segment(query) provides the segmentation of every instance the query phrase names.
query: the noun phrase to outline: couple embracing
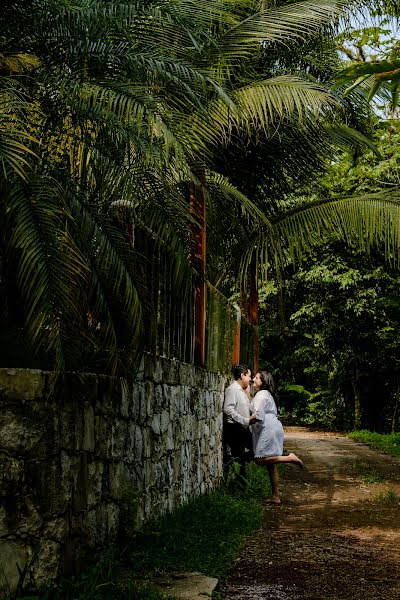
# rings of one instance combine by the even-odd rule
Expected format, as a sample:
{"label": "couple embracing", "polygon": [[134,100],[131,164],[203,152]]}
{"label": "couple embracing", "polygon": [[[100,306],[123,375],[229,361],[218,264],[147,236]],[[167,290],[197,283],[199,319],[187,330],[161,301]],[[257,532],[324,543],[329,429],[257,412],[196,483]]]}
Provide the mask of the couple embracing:
{"label": "couple embracing", "polygon": [[302,461],[294,454],[283,455],[283,448],[284,436],[282,424],[277,417],[277,398],[274,388],[272,376],[268,372],[260,371],[254,376],[253,385],[256,394],[251,401],[249,395],[251,379],[251,371],[247,365],[238,365],[234,370],[234,382],[225,390],[224,413],[225,420],[224,427],[225,444],[229,447],[232,456],[240,465],[239,478],[243,482],[245,478],[245,463],[252,457],[257,464],[267,467],[272,489],[271,503],[280,504],[279,477],[276,464],[288,462],[304,467]]}

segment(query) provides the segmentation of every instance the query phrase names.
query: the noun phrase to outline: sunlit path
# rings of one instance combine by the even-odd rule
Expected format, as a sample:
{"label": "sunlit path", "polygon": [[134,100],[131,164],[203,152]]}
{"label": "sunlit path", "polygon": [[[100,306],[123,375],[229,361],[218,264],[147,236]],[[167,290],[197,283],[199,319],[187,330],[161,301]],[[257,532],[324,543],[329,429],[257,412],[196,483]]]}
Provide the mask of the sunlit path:
{"label": "sunlit path", "polygon": [[283,503],[280,507],[268,506],[262,527],[249,538],[238,559],[228,581],[224,597],[230,600],[398,600],[400,596],[400,505],[400,460],[386,456],[336,434],[308,431],[302,428],[286,428],[286,449],[297,453],[304,461],[306,467],[303,471],[288,467],[282,484]]}

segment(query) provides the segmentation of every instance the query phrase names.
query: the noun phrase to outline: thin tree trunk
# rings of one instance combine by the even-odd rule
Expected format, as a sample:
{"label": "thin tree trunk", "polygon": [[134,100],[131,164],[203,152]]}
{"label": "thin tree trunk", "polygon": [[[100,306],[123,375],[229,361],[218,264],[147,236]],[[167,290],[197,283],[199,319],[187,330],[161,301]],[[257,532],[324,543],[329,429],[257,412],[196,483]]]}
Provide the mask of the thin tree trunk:
{"label": "thin tree trunk", "polygon": [[395,404],[393,412],[391,428],[391,433],[395,433],[396,431],[397,417],[399,404],[400,394],[400,390],[397,386],[396,390],[395,399]]}
{"label": "thin tree trunk", "polygon": [[361,422],[362,418],[361,409],[361,396],[358,383],[359,383],[359,371],[357,366],[355,364],[353,372],[353,377],[352,382],[354,394],[354,421],[353,426],[355,430],[361,429]]}

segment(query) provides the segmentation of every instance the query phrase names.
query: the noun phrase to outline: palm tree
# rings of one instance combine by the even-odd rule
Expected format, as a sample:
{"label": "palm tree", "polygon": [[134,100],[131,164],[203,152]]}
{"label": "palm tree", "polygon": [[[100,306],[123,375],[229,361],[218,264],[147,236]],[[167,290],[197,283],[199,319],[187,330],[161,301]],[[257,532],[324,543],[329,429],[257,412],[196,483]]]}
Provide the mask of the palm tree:
{"label": "palm tree", "polygon": [[[0,183],[3,199],[0,217],[7,231],[1,257],[3,283],[7,276],[8,306],[17,303],[32,344],[54,354],[59,369],[75,365],[82,355],[82,344],[107,349],[110,370],[116,370],[121,352],[133,356],[139,351],[142,311],[148,260],[132,242],[135,229],[162,246],[175,265],[173,274],[182,281],[191,277],[187,263],[191,226],[198,220],[188,209],[186,190],[190,181],[212,201],[216,192],[241,204],[247,214],[255,214],[267,227],[268,221],[260,207],[214,169],[215,150],[238,136],[249,139],[255,134],[274,143],[272,134],[294,126],[298,135],[337,106],[337,100],[321,82],[301,79],[298,75],[261,72],[256,65],[261,48],[267,45],[276,48],[314,34],[339,14],[343,3],[332,0],[301,2],[251,13],[243,3],[195,2],[188,0],[134,3],[82,0],[71,5],[55,0],[31,1],[24,10],[15,3],[4,10],[2,17],[8,24],[8,38],[2,51],[1,93],[14,130],[0,132],[0,158],[5,166]],[[15,105],[10,99],[9,84],[22,89]]]}

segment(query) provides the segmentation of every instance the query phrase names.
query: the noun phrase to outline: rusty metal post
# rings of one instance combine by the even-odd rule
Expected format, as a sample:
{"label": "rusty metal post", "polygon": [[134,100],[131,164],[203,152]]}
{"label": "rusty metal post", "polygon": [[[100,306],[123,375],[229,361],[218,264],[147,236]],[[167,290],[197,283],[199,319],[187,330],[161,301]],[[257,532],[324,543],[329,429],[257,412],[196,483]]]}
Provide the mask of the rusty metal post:
{"label": "rusty metal post", "polygon": [[254,256],[250,264],[250,271],[249,275],[250,285],[249,312],[249,322],[254,328],[254,360],[253,362],[254,374],[259,370],[259,335],[258,331],[259,319],[259,306],[258,283],[257,260]]}
{"label": "rusty metal post", "polygon": [[240,363],[240,345],[241,323],[241,309],[236,303],[234,306],[236,310],[237,315],[236,328],[234,339],[233,349],[232,356],[232,366],[235,367]]}

